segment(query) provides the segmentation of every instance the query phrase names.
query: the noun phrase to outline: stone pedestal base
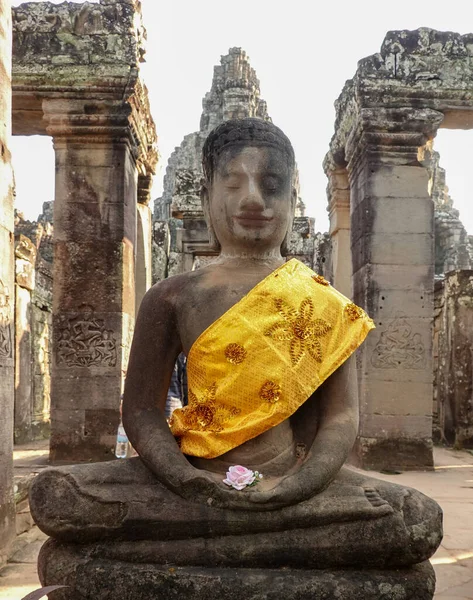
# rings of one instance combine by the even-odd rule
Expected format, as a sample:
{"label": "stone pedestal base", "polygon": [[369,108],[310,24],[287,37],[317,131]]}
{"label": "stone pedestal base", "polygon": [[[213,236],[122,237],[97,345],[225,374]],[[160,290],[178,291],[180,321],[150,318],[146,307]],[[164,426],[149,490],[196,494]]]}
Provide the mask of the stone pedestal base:
{"label": "stone pedestal base", "polygon": [[63,584],[70,587],[50,593],[51,600],[115,600],[119,598],[130,600],[239,600],[246,599],[277,600],[432,600],[435,587],[435,575],[432,567],[428,561],[409,568],[396,570],[353,570],[345,569],[317,570],[282,568],[277,569],[177,567],[166,565],[141,564],[90,558],[90,546],[63,544],[49,539],[41,550],[39,560],[39,574],[43,585]]}

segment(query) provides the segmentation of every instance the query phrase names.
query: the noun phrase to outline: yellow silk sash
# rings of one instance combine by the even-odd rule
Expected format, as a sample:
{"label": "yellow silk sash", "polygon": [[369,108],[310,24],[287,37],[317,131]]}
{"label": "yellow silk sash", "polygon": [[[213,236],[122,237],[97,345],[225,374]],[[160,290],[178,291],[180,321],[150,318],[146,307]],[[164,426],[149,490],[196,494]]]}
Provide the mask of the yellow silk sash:
{"label": "yellow silk sash", "polygon": [[190,349],[187,364],[189,406],[174,411],[170,424],[173,435],[178,439],[183,453],[204,458],[213,458],[221,455],[279,424],[295,412],[311,395],[361,344],[374,324],[364,311],[329,285],[325,279],[297,260],[291,259],[268,276],[201,334]]}

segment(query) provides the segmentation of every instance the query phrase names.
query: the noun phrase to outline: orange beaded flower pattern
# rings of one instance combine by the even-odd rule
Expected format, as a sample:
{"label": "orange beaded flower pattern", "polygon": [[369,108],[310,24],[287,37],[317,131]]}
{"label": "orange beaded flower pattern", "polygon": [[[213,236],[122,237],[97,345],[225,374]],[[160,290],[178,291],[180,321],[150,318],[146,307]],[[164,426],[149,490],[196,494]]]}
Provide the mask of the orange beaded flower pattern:
{"label": "orange beaded flower pattern", "polygon": [[275,301],[276,309],[283,319],[270,327],[264,334],[278,341],[290,341],[289,350],[292,364],[296,366],[307,353],[318,362],[322,362],[322,351],[321,344],[318,338],[324,336],[331,330],[332,326],[324,320],[320,318],[313,318],[314,312],[314,306],[313,301],[309,298],[304,299],[300,305],[299,310],[294,309],[282,299],[278,298]]}
{"label": "orange beaded flower pattern", "polygon": [[272,381],[268,380],[263,385],[260,390],[260,398],[270,403],[275,403],[279,401],[281,393],[281,386],[276,383]]}
{"label": "orange beaded flower pattern", "polygon": [[322,276],[318,274],[316,274],[312,276],[312,278],[315,282],[320,284],[324,286],[326,286],[330,285],[328,281]]}
{"label": "orange beaded flower pattern", "polygon": [[345,311],[349,317],[352,321],[356,321],[357,319],[362,318],[365,314],[365,312],[360,307],[353,303],[350,303],[345,306]]}
{"label": "orange beaded flower pattern", "polygon": [[231,343],[226,346],[224,354],[227,361],[232,364],[237,365],[242,363],[245,359],[247,355],[247,352],[243,346],[239,344],[235,343]]}
{"label": "orange beaded flower pattern", "polygon": [[[229,408],[218,402],[216,398],[217,387],[215,383],[208,387],[200,398],[195,395],[193,391],[189,389],[189,405],[183,408],[180,412],[183,418],[183,428],[186,430],[219,432],[223,430],[225,422],[232,417],[238,415],[241,411],[236,408]],[[171,426],[173,425],[171,416]]]}

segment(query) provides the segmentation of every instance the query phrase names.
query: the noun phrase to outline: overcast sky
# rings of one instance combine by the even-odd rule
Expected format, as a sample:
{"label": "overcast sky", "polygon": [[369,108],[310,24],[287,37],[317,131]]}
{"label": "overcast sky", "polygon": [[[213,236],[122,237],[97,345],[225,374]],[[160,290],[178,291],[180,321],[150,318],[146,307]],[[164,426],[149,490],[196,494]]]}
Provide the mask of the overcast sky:
{"label": "overcast sky", "polygon": [[[261,97],[267,101],[269,113],[275,123],[283,129],[293,142],[300,171],[302,197],[307,206],[307,213],[316,218],[316,230],[327,230],[326,181],[321,165],[333,132],[334,112],[333,103],[340,93],[345,81],[355,74],[358,59],[378,52],[387,31],[398,29],[415,29],[422,26],[465,33],[473,31],[473,3],[469,0],[431,0],[427,3],[402,0],[390,3],[373,0],[342,0],[318,4],[305,0],[240,0],[233,2],[213,0],[142,0],[144,22],[148,32],[147,54],[142,73],[150,92],[151,106],[159,137],[161,160],[153,191],[153,198],[160,196],[163,176],[169,155],[185,135],[198,129],[203,96],[210,88],[214,66],[231,46],[240,46],[246,51],[261,83]],[[46,138],[16,138],[12,146],[17,183],[17,205],[30,220],[37,217],[43,201],[54,198],[54,163],[51,141]],[[469,233],[473,233],[473,209],[471,205],[470,162],[473,132],[441,130],[436,140],[436,148],[441,154],[441,163],[447,170],[447,183]]]}

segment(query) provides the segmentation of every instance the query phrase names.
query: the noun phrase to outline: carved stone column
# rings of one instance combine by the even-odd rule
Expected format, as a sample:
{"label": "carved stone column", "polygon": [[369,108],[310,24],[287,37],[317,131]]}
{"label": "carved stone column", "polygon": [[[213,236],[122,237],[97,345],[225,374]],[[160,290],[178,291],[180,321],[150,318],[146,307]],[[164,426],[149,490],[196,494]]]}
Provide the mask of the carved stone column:
{"label": "carved stone column", "polygon": [[333,284],[335,288],[348,297],[352,298],[352,267],[350,243],[350,185],[346,168],[335,165],[330,159],[325,161],[324,168],[329,181],[327,190],[329,198],[330,235],[332,244],[332,252]]}
{"label": "carved stone column", "polygon": [[355,457],[358,464],[366,468],[383,469],[431,468],[433,464],[432,451],[432,350],[434,259],[433,230],[433,204],[428,192],[429,172],[419,163],[419,151],[434,134],[443,116],[434,110],[400,109],[361,109],[357,132],[347,142],[347,152],[351,201],[351,237],[354,301],[364,307],[375,321],[376,330],[370,334],[358,353],[357,360],[360,401],[360,428]]}
{"label": "carved stone column", "polygon": [[13,177],[9,145],[11,130],[11,5],[9,0],[1,0],[0,5],[0,566],[6,561],[9,546],[15,534],[15,508],[13,492],[13,418],[14,393],[14,329],[13,322],[14,300],[14,252]]}
{"label": "carved stone column", "polygon": [[24,443],[33,439],[33,403],[34,399],[33,386],[33,349],[32,345],[33,331],[32,315],[33,311],[32,297],[35,285],[35,277],[36,247],[31,240],[21,234],[16,234],[15,239],[15,269],[16,273],[15,292],[15,399],[14,422],[14,437],[15,443]]}
{"label": "carved stone column", "polygon": [[43,101],[44,116],[47,121],[47,133],[53,137],[56,160],[56,184],[54,210],[53,358],[51,396],[51,437],[50,454],[52,462],[69,461],[105,460],[112,458],[119,418],[119,405],[135,313],[134,256],[136,229],[137,172],[134,143],[128,118],[130,111],[129,104],[117,100],[48,99]]}
{"label": "carved stone column", "polygon": [[152,283],[152,213],[149,205],[151,194],[152,177],[148,175],[138,175],[137,229],[135,259],[135,297],[136,313],[138,310],[142,299],[147,290],[151,287]]}

